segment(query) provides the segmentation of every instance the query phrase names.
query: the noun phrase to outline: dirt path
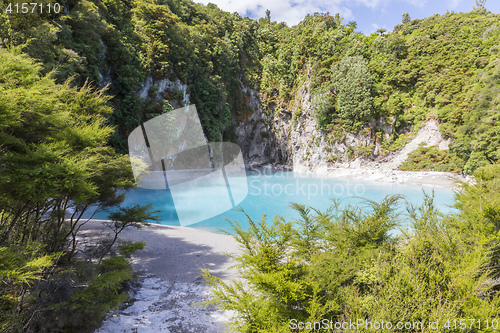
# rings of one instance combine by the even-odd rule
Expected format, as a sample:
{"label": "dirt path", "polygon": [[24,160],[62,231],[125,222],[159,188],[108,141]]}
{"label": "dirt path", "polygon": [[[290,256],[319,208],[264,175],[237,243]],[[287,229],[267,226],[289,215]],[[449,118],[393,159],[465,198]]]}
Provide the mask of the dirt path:
{"label": "dirt path", "polygon": [[[139,272],[140,284],[134,288],[130,306],[109,315],[96,333],[127,332],[146,333],[169,332],[173,333],[212,332],[217,333],[227,331],[226,324],[231,314],[212,307],[206,308],[194,305],[207,299],[210,290],[198,275],[205,266],[216,276],[228,281],[237,276],[231,267],[231,261],[224,253],[238,254],[238,244],[233,237],[190,228],[158,225],[151,225],[140,230],[130,229],[124,231],[120,238],[124,240],[143,241],[147,244],[145,249],[137,252],[133,257],[133,267]],[[87,223],[81,233],[82,241],[91,241],[96,238],[104,236],[109,230],[98,220]]]}

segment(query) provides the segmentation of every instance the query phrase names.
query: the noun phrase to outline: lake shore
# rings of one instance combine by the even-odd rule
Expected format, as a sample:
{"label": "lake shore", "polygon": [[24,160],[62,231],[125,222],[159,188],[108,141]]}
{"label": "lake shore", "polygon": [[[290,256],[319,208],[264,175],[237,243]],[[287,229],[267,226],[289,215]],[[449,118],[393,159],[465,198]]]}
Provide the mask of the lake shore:
{"label": "lake shore", "polygon": [[472,177],[465,175],[448,172],[430,171],[412,171],[390,170],[366,168],[342,168],[329,168],[325,171],[321,170],[319,173],[326,176],[334,178],[344,178],[360,180],[379,181],[389,183],[400,183],[404,184],[428,186],[455,188],[459,188],[462,183],[468,183],[472,182]]}
{"label": "lake shore", "polygon": [[354,180],[361,180],[374,181],[388,183],[394,183],[426,186],[443,187],[456,189],[460,188],[462,183],[466,183],[470,184],[474,182],[473,176],[449,172],[431,171],[403,171],[394,169],[386,168],[382,165],[365,166],[354,162],[350,164],[341,164],[335,167],[331,167],[321,166],[313,168],[309,168],[301,166],[294,168],[290,166],[276,165],[266,165],[259,167],[253,168],[253,170],[259,170],[263,172],[277,172],[281,171],[294,172],[304,174],[312,174],[324,176],[331,178],[338,178]]}
{"label": "lake shore", "polygon": [[[231,260],[226,254],[236,254],[240,252],[239,245],[233,237],[192,228],[152,224],[141,229],[128,228],[120,234],[120,240],[142,241],[146,243],[146,248],[133,254],[132,259],[133,268],[138,272],[140,285],[132,288],[132,300],[127,307],[107,316],[101,327],[96,332],[102,333],[121,332],[200,332],[224,333],[230,313],[221,311],[213,307],[196,307],[196,304],[209,298],[209,288],[199,275],[204,268],[227,283],[238,275],[231,267]],[[106,237],[109,229],[103,224],[104,220],[90,220],[81,230],[80,244],[89,244]]]}
{"label": "lake shore", "polygon": [[[237,277],[237,272],[231,268],[231,260],[226,254],[237,255],[240,251],[239,244],[232,236],[186,227],[152,224],[139,230],[131,228],[125,230],[120,236],[121,240],[142,241],[146,243],[146,248],[135,253],[132,258],[133,268],[138,271],[141,283],[132,290],[133,300],[130,305],[108,316],[96,333],[126,332],[135,329],[141,332],[200,331],[207,332],[223,332],[227,330],[226,325],[231,314],[212,307],[207,308],[195,307],[196,303],[206,300],[209,296],[210,289],[199,275],[205,267],[213,274],[228,282]],[[423,171],[419,172],[373,168],[339,166],[335,168],[319,168],[295,171],[301,173],[314,174],[332,178],[373,181],[384,183],[400,183],[416,185],[452,188],[458,188],[462,182],[470,182],[472,178],[448,172]],[[102,220],[92,220],[82,229],[82,240],[92,242],[105,235],[108,231]],[[259,168],[259,172],[269,172],[290,171],[288,166],[268,165]]]}
{"label": "lake shore", "polygon": [[[320,152],[307,150],[305,155],[293,156],[288,165],[261,165],[256,168],[270,168],[277,171],[292,171],[298,173],[310,173],[335,178],[375,181],[387,183],[395,183],[452,188],[456,189],[460,187],[462,183],[474,183],[473,176],[458,173],[435,171],[403,171],[399,169],[413,152],[423,144],[428,147],[435,146],[440,150],[445,150],[449,148],[449,140],[444,139],[439,128],[439,122],[430,118],[419,130],[415,137],[400,150],[371,158],[342,159],[344,161],[329,162],[325,155]],[[315,123],[310,126],[316,127]]]}

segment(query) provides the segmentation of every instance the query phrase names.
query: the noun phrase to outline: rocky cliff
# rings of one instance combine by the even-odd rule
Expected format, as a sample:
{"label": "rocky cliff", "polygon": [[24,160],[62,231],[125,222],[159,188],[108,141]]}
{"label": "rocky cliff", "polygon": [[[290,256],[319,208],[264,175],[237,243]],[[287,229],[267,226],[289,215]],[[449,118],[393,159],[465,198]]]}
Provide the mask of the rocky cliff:
{"label": "rocky cliff", "polygon": [[255,167],[264,164],[284,165],[297,172],[307,172],[326,173],[334,169],[372,169],[397,170],[408,157],[408,155],[423,143],[428,146],[437,145],[439,149],[448,149],[449,141],[444,139],[439,129],[438,121],[431,119],[424,123],[416,133],[405,133],[414,138],[398,151],[382,155],[380,141],[371,129],[378,127],[386,137],[394,132],[394,125],[382,119],[375,119],[363,130],[356,134],[343,132],[334,133],[318,129],[307,81],[299,90],[295,99],[295,104],[290,107],[280,108],[274,105],[267,112],[263,109],[261,97],[257,91],[251,89],[250,105],[254,111],[249,117],[239,121],[235,121],[238,144],[242,150],[247,167]]}

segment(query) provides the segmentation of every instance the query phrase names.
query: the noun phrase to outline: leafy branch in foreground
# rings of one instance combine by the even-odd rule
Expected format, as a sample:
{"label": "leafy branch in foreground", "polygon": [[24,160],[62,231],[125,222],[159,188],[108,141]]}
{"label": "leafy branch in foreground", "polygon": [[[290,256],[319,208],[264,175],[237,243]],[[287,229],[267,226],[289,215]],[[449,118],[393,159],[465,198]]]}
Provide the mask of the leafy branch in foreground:
{"label": "leafy branch in foreground", "polygon": [[112,231],[114,234],[112,240],[108,244],[105,251],[104,250],[99,260],[100,263],[105,255],[110,251],[117,240],[119,235],[124,229],[132,227],[138,229],[148,225],[147,221],[158,221],[159,219],[157,215],[160,211],[156,210],[152,212],[152,203],[144,206],[136,205],[129,207],[121,207],[117,210],[109,214],[110,222],[104,222]]}
{"label": "leafy branch in foreground", "polygon": [[[361,319],[374,322],[381,321],[396,323],[402,321],[427,323],[431,320],[444,321],[457,318],[491,319],[497,316],[500,297],[491,284],[494,273],[488,266],[491,256],[490,249],[469,242],[449,225],[454,216],[444,216],[434,209],[431,196],[427,196],[422,207],[408,207],[409,215],[403,219],[399,207],[400,196],[387,197],[379,203],[368,201],[366,207],[342,206],[336,200],[329,210],[322,212],[297,204],[291,205],[298,211],[300,218],[292,224],[277,216],[269,227],[264,218],[256,223],[246,214],[250,227],[244,231],[237,221],[231,222],[242,249],[242,254],[233,257],[241,278],[234,282],[225,283],[205,270],[203,275],[209,285],[213,287],[213,298],[204,304],[215,304],[226,310],[234,310],[236,314],[231,322],[232,327],[241,332],[294,332],[293,319],[297,322],[338,322]],[[410,229],[402,230],[399,236],[394,236],[394,228],[403,224],[410,225]],[[311,326],[302,331],[309,332],[319,328]],[[360,327],[357,331],[366,331],[365,327]],[[422,331],[427,331],[428,326],[423,326]]]}
{"label": "leafy branch in foreground", "polygon": [[[130,265],[126,259],[108,258],[121,261],[121,265],[108,265],[105,259],[97,266],[77,255],[79,232],[92,216],[90,209],[97,206],[97,211],[118,206],[124,200],[123,190],[130,189],[134,184],[128,156],[118,154],[107,144],[113,132],[107,118],[112,111],[108,104],[110,97],[102,90],[92,88],[88,83],[78,88],[70,79],[63,84],[57,84],[52,74],[40,75],[41,66],[15,49],[0,49],[0,164],[0,330],[4,332],[81,331],[93,329],[107,309],[117,306],[125,297],[124,288],[131,275]],[[132,207],[115,212],[116,219],[122,219],[124,227],[152,218],[148,207]],[[72,308],[87,301],[88,309],[72,312]],[[142,247],[135,245],[126,249],[127,254]],[[65,304],[56,309],[54,304]],[[119,221],[117,232],[121,232]]]}

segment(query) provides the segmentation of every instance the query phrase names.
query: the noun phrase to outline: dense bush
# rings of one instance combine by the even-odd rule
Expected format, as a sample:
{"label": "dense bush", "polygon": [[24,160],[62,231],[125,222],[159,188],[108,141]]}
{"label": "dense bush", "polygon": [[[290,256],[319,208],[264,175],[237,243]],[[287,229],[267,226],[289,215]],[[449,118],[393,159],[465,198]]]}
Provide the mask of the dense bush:
{"label": "dense bush", "polygon": [[[452,149],[467,173],[498,160],[497,116],[498,106],[499,17],[482,8],[466,13],[447,12],[444,16],[436,15],[420,20],[410,20],[409,15],[389,33],[381,30],[368,36],[355,31],[356,23],[343,24],[340,15],[321,14],[307,15],[296,27],[271,21],[270,16],[257,21],[224,12],[212,4],[205,6],[188,0],[100,1],[85,0],[77,2],[70,0],[62,3],[70,13],[50,16],[13,14],[9,19],[0,18],[0,46],[20,45],[24,52],[41,61],[44,73],[54,70],[59,84],[71,76],[80,87],[87,81],[103,86],[108,83],[113,111],[107,121],[118,128],[109,140],[117,151],[127,152],[126,137],[140,122],[162,113],[164,98],[176,107],[188,102],[197,104],[204,132],[209,140],[235,140],[234,117],[242,118],[250,113],[248,88],[260,90],[265,105],[279,105],[281,110],[289,108],[292,114],[303,101],[296,102],[297,93],[303,88],[311,95],[316,119],[320,128],[339,127],[351,132],[358,132],[373,118],[394,119],[394,124],[399,134],[416,128],[431,116],[440,120],[442,133],[453,141]],[[187,84],[187,91],[175,86],[159,93],[159,83],[166,79]],[[138,92],[145,87],[147,77],[154,80],[154,85],[139,98]],[[386,143],[383,154],[395,149],[392,141]],[[0,2],[3,13],[7,2]],[[190,101],[183,101],[185,92]]]}
{"label": "dense bush", "polygon": [[333,74],[332,78],[336,96],[337,96],[336,105],[337,116],[344,121],[366,121],[372,119],[373,115],[373,99],[371,94],[372,88],[372,79],[367,67],[367,62],[360,56],[345,56],[339,64],[333,68]]}
{"label": "dense bush", "polygon": [[[268,26],[278,35],[278,41],[268,54],[263,54],[263,69],[261,87],[268,101],[286,104],[304,87],[304,82],[310,83],[309,92],[318,126],[323,129],[343,127],[346,131],[357,132],[373,118],[394,119],[394,124],[399,134],[418,128],[421,122],[433,117],[441,122],[441,131],[445,137],[452,140],[451,153],[457,155],[453,160],[454,165],[446,168],[471,173],[478,167],[497,162],[498,158],[497,118],[498,108],[498,67],[500,23],[499,17],[482,9],[466,13],[448,13],[442,16],[437,15],[421,20],[410,20],[406,16],[404,24],[400,24],[390,33],[378,32],[367,36],[353,31],[356,23],[342,24],[338,16],[319,14],[308,16],[297,26],[277,29],[276,25]],[[386,143],[382,154],[400,148],[401,141],[394,140]],[[347,71],[347,63],[360,63]]]}
{"label": "dense bush", "polygon": [[430,170],[437,171],[462,172],[464,167],[463,160],[456,157],[456,155],[448,150],[439,150],[436,146],[424,147],[426,146],[421,146],[409,154],[408,158],[401,166],[399,169],[409,171]]}
{"label": "dense bush", "polygon": [[[271,37],[258,32],[258,26],[255,21],[222,11],[212,4],[205,6],[186,0],[160,2],[149,0],[135,2],[125,1],[93,1],[85,0],[77,2],[69,0],[60,4],[70,12],[51,16],[13,14],[10,19],[0,18],[0,47],[18,45],[30,56],[41,61],[43,72],[47,73],[54,70],[58,83],[62,83],[71,76],[80,87],[87,82],[102,86],[110,84],[108,91],[113,97],[110,102],[115,110],[109,118],[109,124],[116,126],[116,131],[109,140],[118,152],[127,152],[126,136],[146,118],[146,113],[152,115],[161,113],[163,97],[178,106],[188,103],[196,104],[205,133],[210,140],[219,140],[222,134],[229,140],[234,138],[234,129],[231,125],[231,115],[238,115],[247,109],[243,87],[256,88],[261,75],[259,43]],[[161,94],[154,93],[152,86],[145,99],[139,97],[138,92],[148,77],[157,82],[167,79],[187,84],[190,101],[179,100],[177,88],[171,88]],[[0,8],[4,14],[7,3],[1,1]]]}
{"label": "dense bush", "polygon": [[[102,260],[110,251],[115,239],[101,247],[95,246],[96,256],[85,261],[76,257],[78,232],[88,220],[81,217],[92,207],[98,210],[111,209],[121,203],[125,196],[118,191],[133,187],[133,178],[128,157],[117,153],[106,143],[114,130],[106,122],[106,116],[113,110],[106,104],[110,97],[88,85],[71,88],[72,80],[58,85],[51,74],[40,75],[41,67],[16,49],[9,51],[0,48],[0,110],[0,308],[0,326],[2,332],[42,332],[73,331],[72,328],[89,329],[95,326],[106,312],[127,298],[123,291],[124,282],[131,278],[130,265],[124,257],[113,257]],[[141,207],[123,207],[111,214],[115,235],[128,226],[138,226],[143,222],[156,219],[149,206]],[[65,302],[63,307],[53,313],[50,308],[61,302]],[[129,248],[126,253],[141,247]],[[46,321],[44,314],[53,319]]]}
{"label": "dense bush", "polygon": [[[478,175],[480,182],[477,186],[470,185],[457,195],[458,214],[442,215],[434,208],[431,196],[426,196],[421,207],[407,205],[407,214],[400,214],[400,197],[387,197],[380,203],[368,202],[363,206],[342,206],[337,201],[325,213],[295,203],[294,207],[300,214],[300,219],[292,222],[276,217],[270,225],[264,220],[257,222],[247,217],[251,228],[245,232],[237,222],[233,222],[236,240],[241,244],[242,254],[234,257],[242,280],[226,284],[206,271],[205,278],[214,288],[214,298],[210,303],[236,312],[231,325],[239,332],[282,332],[299,331],[297,323],[303,321],[303,331],[338,331],[329,324],[361,320],[373,323],[390,322],[395,330],[408,331],[396,328],[397,322],[412,323],[411,331],[431,332],[454,330],[453,321],[463,319],[477,320],[472,331],[479,331],[477,319],[483,323],[497,318],[500,301],[500,284],[496,278],[499,273],[498,228],[497,213],[500,194],[498,166],[482,170]],[[363,325],[354,330],[350,326],[343,331],[372,331],[369,326]],[[439,329],[435,330],[428,323],[439,321]],[[401,233],[393,233],[398,225]]]}

